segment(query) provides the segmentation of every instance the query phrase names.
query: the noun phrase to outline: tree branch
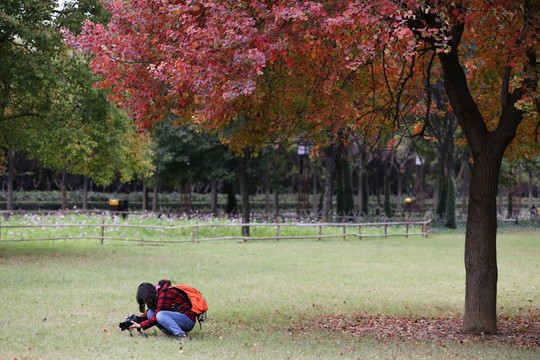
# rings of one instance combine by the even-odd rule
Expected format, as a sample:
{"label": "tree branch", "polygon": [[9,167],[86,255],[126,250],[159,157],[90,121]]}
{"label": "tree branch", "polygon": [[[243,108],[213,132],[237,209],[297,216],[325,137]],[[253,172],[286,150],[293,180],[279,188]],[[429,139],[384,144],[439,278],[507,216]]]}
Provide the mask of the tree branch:
{"label": "tree branch", "polygon": [[37,113],[25,112],[27,113],[23,113],[11,116],[4,117],[0,117],[0,121],[4,121],[16,119],[26,117],[32,116],[30,117],[37,117],[41,115]]}
{"label": "tree branch", "polygon": [[[459,61],[458,46],[454,43],[448,53],[443,52],[438,55],[444,71],[444,83],[446,92],[456,116],[466,135],[470,147],[473,154],[480,153],[485,137],[489,134],[482,115],[469,89],[465,73]],[[456,39],[460,39],[464,29],[464,24],[457,24],[452,29],[452,34],[456,34],[453,38],[453,43]]]}

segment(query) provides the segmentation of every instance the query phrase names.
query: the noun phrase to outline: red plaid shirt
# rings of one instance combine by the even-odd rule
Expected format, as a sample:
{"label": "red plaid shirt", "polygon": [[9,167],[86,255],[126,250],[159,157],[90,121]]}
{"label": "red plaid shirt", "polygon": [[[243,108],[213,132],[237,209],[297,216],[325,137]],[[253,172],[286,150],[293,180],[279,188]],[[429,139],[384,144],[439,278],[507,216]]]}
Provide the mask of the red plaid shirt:
{"label": "red plaid shirt", "polygon": [[196,314],[190,310],[191,308],[190,302],[186,295],[181,291],[173,287],[169,287],[169,284],[164,284],[162,288],[158,292],[158,297],[156,309],[154,315],[150,318],[147,317],[148,310],[140,317],[147,319],[140,323],[140,324],[143,329],[147,329],[157,324],[156,315],[161,311],[174,311],[182,313],[188,316],[191,320],[196,321]]}

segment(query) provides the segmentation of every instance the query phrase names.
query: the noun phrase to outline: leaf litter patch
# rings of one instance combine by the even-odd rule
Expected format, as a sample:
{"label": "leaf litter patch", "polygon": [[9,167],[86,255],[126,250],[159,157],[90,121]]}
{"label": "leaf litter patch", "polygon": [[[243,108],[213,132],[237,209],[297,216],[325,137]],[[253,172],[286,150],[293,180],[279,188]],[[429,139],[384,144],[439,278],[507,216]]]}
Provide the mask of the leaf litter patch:
{"label": "leaf litter patch", "polygon": [[540,321],[536,314],[516,317],[500,316],[498,320],[498,334],[494,335],[480,334],[466,334],[461,331],[462,325],[462,318],[421,318],[399,317],[388,317],[381,315],[372,315],[365,313],[331,315],[327,317],[297,321],[289,330],[294,333],[308,333],[313,330],[323,330],[348,334],[360,337],[368,336],[383,340],[400,340],[422,342],[435,342],[441,346],[451,342],[463,344],[471,340],[495,346],[508,346],[529,349],[540,350]]}

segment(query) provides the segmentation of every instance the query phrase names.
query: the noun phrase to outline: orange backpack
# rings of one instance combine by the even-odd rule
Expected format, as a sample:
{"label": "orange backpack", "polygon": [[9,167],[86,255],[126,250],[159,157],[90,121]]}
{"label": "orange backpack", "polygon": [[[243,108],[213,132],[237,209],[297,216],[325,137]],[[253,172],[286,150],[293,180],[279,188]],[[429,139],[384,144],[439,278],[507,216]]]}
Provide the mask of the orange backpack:
{"label": "orange backpack", "polygon": [[177,289],[185,294],[189,300],[191,304],[191,310],[197,315],[197,319],[202,329],[201,322],[206,319],[206,312],[208,309],[207,303],[200,292],[196,289],[188,285],[182,284],[176,285],[171,287]]}

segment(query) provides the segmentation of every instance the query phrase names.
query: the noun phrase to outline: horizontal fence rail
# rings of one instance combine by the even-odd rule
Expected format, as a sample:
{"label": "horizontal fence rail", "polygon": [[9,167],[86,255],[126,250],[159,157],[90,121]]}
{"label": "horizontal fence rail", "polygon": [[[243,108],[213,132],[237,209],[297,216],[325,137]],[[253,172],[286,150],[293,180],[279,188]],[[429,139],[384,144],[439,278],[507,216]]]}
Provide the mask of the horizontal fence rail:
{"label": "horizontal fence rail", "polygon": [[[390,237],[429,236],[431,220],[390,222],[350,223],[236,223],[198,223],[186,225],[170,226],[128,224],[124,222],[119,222],[118,218],[107,221],[108,217],[104,216],[77,223],[35,223],[25,224],[0,220],[0,242],[15,242],[80,239],[93,239],[100,240],[103,245],[105,240],[155,244],[180,243],[198,243],[212,241],[229,240],[246,241],[281,240],[295,240],[352,239]],[[249,227],[249,236],[243,234],[247,233]]]}

